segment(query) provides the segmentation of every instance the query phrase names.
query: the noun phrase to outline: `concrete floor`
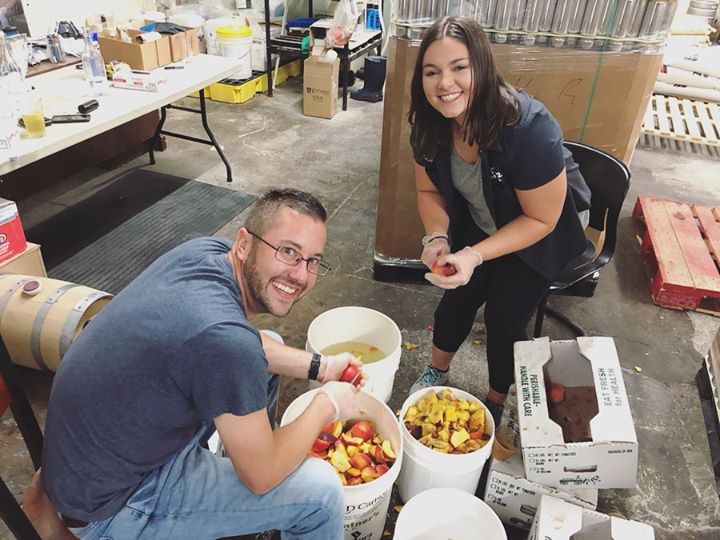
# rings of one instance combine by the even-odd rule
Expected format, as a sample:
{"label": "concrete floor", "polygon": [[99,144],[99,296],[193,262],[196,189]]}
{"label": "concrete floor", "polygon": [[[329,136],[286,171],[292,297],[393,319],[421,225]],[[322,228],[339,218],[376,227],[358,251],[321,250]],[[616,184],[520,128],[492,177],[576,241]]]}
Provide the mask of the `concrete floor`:
{"label": "concrete floor", "polygon": [[[633,182],[620,220],[619,243],[614,261],[602,273],[599,287],[593,299],[556,298],[551,301],[592,334],[615,337],[640,444],[640,460],[637,489],[600,491],[599,511],[616,512],[654,526],[658,540],[720,539],[720,507],[694,378],[720,320],[706,315],[658,309],[650,300],[648,278],[639,255],[637,232],[629,217],[638,194],[674,197],[702,204],[718,204],[720,165],[717,156],[639,147],[632,161]],[[299,80],[294,80],[278,90],[274,98],[259,96],[245,104],[233,106],[210,103],[210,122],[234,166],[235,182],[228,187],[257,195],[274,186],[293,186],[318,194],[330,212],[328,254],[336,270],[319,281],[315,289],[284,319],[261,318],[256,324],[278,330],[292,346],[304,347],[308,324],[321,312],[340,305],[361,305],[383,311],[398,324],[406,341],[420,344],[416,350],[404,351],[390,406],[396,411],[407,396],[408,389],[428,359],[432,334],[427,330],[440,292],[430,286],[374,282],[372,272],[382,116],[382,105],[350,101],[348,111],[339,113],[330,121],[302,116]],[[118,173],[92,170],[44,190],[19,204],[26,227],[93,193]],[[225,186],[224,169],[214,149],[170,138],[168,151],[159,154],[156,170]],[[7,414],[0,422],[0,474],[16,495],[21,495],[33,471],[13,419]],[[470,339],[460,350],[451,369],[451,384],[482,397],[486,391],[487,373],[483,347],[471,344],[472,339],[483,339],[483,323],[480,315]],[[51,380],[46,375],[23,369],[22,376],[38,416],[43,422]],[[167,128],[201,132],[195,118],[173,110]],[[306,389],[306,382],[284,381],[280,410]],[[554,339],[572,337],[550,319],[544,331]],[[242,213],[217,234],[231,237],[244,218]],[[145,156],[121,168],[147,166]],[[0,539],[10,536],[0,523]],[[525,538],[517,530],[510,537]]]}

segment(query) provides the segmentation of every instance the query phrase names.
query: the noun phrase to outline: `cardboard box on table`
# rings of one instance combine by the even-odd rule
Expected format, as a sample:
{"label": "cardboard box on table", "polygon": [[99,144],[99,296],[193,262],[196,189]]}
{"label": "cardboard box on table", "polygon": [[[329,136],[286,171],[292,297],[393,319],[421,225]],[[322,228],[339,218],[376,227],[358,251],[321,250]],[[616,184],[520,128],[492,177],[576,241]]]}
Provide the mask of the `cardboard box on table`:
{"label": "cardboard box on table", "polygon": [[[521,444],[526,476],[528,480],[555,487],[635,488],[638,460],[638,444],[614,340],[608,337],[580,337],[575,340],[550,342],[548,338],[517,342],[514,347],[515,365]],[[591,440],[580,442],[565,442],[562,427],[550,418],[546,393],[546,380],[566,386],[566,403],[569,389],[581,387],[594,387],[598,413],[588,421]],[[576,413],[583,419],[583,412],[579,408]]]}
{"label": "cardboard box on table", "polygon": [[0,198],[0,262],[9,259],[23,252],[26,248],[27,244],[24,232],[19,216],[16,204],[12,201],[6,199]]}
{"label": "cardboard box on table", "polygon": [[321,56],[312,56],[306,59],[304,63],[303,88],[303,115],[331,119],[337,111],[339,67],[340,61],[337,57],[333,62],[324,61]]}
{"label": "cardboard box on table", "polygon": [[[548,47],[529,47],[518,44],[492,44],[492,50],[499,73],[511,84],[528,92],[542,101],[561,125],[566,140],[582,142],[599,148],[628,164],[640,133],[643,118],[663,55],[632,52],[591,51],[573,49],[556,49]],[[376,256],[390,260],[419,259],[421,249],[419,240],[424,234],[417,210],[414,177],[414,164],[409,143],[410,128],[407,118],[410,102],[410,85],[420,42],[391,36],[388,49],[388,75],[385,89],[375,250]]]}
{"label": "cardboard box on table", "polygon": [[103,59],[107,62],[114,60],[125,62],[133,69],[138,70],[149,71],[183,59],[195,54],[199,54],[199,39],[197,29],[188,28],[183,32],[168,36],[164,35],[158,40],[144,42],[141,37],[142,31],[135,29],[125,30],[133,41],[129,42],[122,41],[119,36],[99,36],[99,42]]}
{"label": "cardboard box on table", "polygon": [[130,42],[123,41],[117,36],[99,36],[99,42],[102,56],[105,62],[115,60],[125,62],[133,69],[147,71],[169,64],[173,61],[171,53],[170,39],[164,36],[155,41],[143,42],[140,37],[141,31],[131,29],[126,31],[134,41]]}
{"label": "cardboard box on table", "polygon": [[567,487],[560,489],[547,486],[526,479],[521,455],[517,453],[502,461],[495,459],[491,460],[485,491],[483,499],[500,518],[506,524],[524,529],[529,531],[543,495],[551,495],[577,505],[593,510],[597,507],[598,490],[591,488],[577,488]]}
{"label": "cardboard box on table", "polygon": [[0,262],[0,275],[9,274],[27,275],[47,277],[46,270],[39,245],[28,242],[25,250],[11,258]]}
{"label": "cardboard box on table", "polygon": [[539,508],[527,540],[655,540],[654,531],[651,526],[638,522],[607,515],[574,505],[550,496],[542,495]]}

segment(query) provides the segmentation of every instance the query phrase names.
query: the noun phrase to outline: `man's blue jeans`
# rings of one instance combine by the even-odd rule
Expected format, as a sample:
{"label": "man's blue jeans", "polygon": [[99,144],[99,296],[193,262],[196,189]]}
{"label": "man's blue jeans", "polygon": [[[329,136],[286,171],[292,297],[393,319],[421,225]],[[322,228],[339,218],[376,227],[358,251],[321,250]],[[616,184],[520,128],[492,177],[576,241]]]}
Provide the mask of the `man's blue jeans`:
{"label": "man's blue jeans", "polygon": [[209,436],[214,426],[210,425],[207,430],[201,430],[192,442],[161,468],[149,474],[119,512],[107,520],[90,524],[83,528],[70,530],[78,537],[84,539],[130,540],[139,539],[213,539],[274,529],[281,530],[285,539],[332,540],[342,538],[344,509],[342,487],[332,466],[320,459],[309,458],[276,488],[264,495],[255,495],[240,482],[229,459],[217,456],[200,446],[201,438]]}

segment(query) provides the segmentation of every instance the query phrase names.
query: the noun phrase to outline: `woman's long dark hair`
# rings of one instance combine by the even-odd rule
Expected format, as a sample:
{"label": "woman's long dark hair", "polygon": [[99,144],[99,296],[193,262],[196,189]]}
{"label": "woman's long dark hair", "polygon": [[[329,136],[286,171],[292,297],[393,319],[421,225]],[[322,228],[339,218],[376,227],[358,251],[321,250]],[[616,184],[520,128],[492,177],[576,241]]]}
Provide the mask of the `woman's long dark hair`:
{"label": "woman's long dark hair", "polygon": [[463,128],[465,140],[470,144],[478,144],[481,149],[489,147],[497,140],[503,128],[516,122],[521,115],[512,87],[497,73],[487,37],[479,24],[471,18],[451,16],[439,19],[428,29],[421,43],[411,84],[411,103],[408,117],[414,132],[413,152],[416,160],[435,158],[439,146],[452,144],[451,120],[444,117],[428,102],[423,87],[423,64],[426,51],[432,43],[446,37],[454,38],[463,43],[468,49],[473,79],[473,95],[469,97],[468,112]]}

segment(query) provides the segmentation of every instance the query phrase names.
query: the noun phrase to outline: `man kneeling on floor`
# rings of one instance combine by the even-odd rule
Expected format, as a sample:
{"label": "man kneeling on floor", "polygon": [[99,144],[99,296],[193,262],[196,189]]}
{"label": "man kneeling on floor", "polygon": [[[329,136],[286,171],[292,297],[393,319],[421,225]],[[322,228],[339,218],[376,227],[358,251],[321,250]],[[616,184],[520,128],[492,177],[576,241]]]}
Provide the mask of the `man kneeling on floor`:
{"label": "man kneeling on floor", "polygon": [[[351,415],[356,389],[349,383],[336,382],[348,364],[362,365],[350,354],[323,357],[289,347],[257,331],[247,319],[264,312],[283,317],[329,268],[322,260],[326,237],[326,211],[318,200],[306,193],[287,189],[270,191],[257,201],[233,244],[221,238],[194,239],[162,256],[121,292],[82,333],[64,357],[54,381],[49,404],[41,480],[43,487],[73,533],[82,538],[134,539],[139,538],[210,539],[280,528],[285,538],[330,540],[342,538],[343,498],[340,482],[331,466],[320,459],[304,459],[324,423]],[[280,375],[315,379],[324,384],[304,414],[287,426],[273,429]],[[230,459],[217,456],[201,446],[216,427]]]}

